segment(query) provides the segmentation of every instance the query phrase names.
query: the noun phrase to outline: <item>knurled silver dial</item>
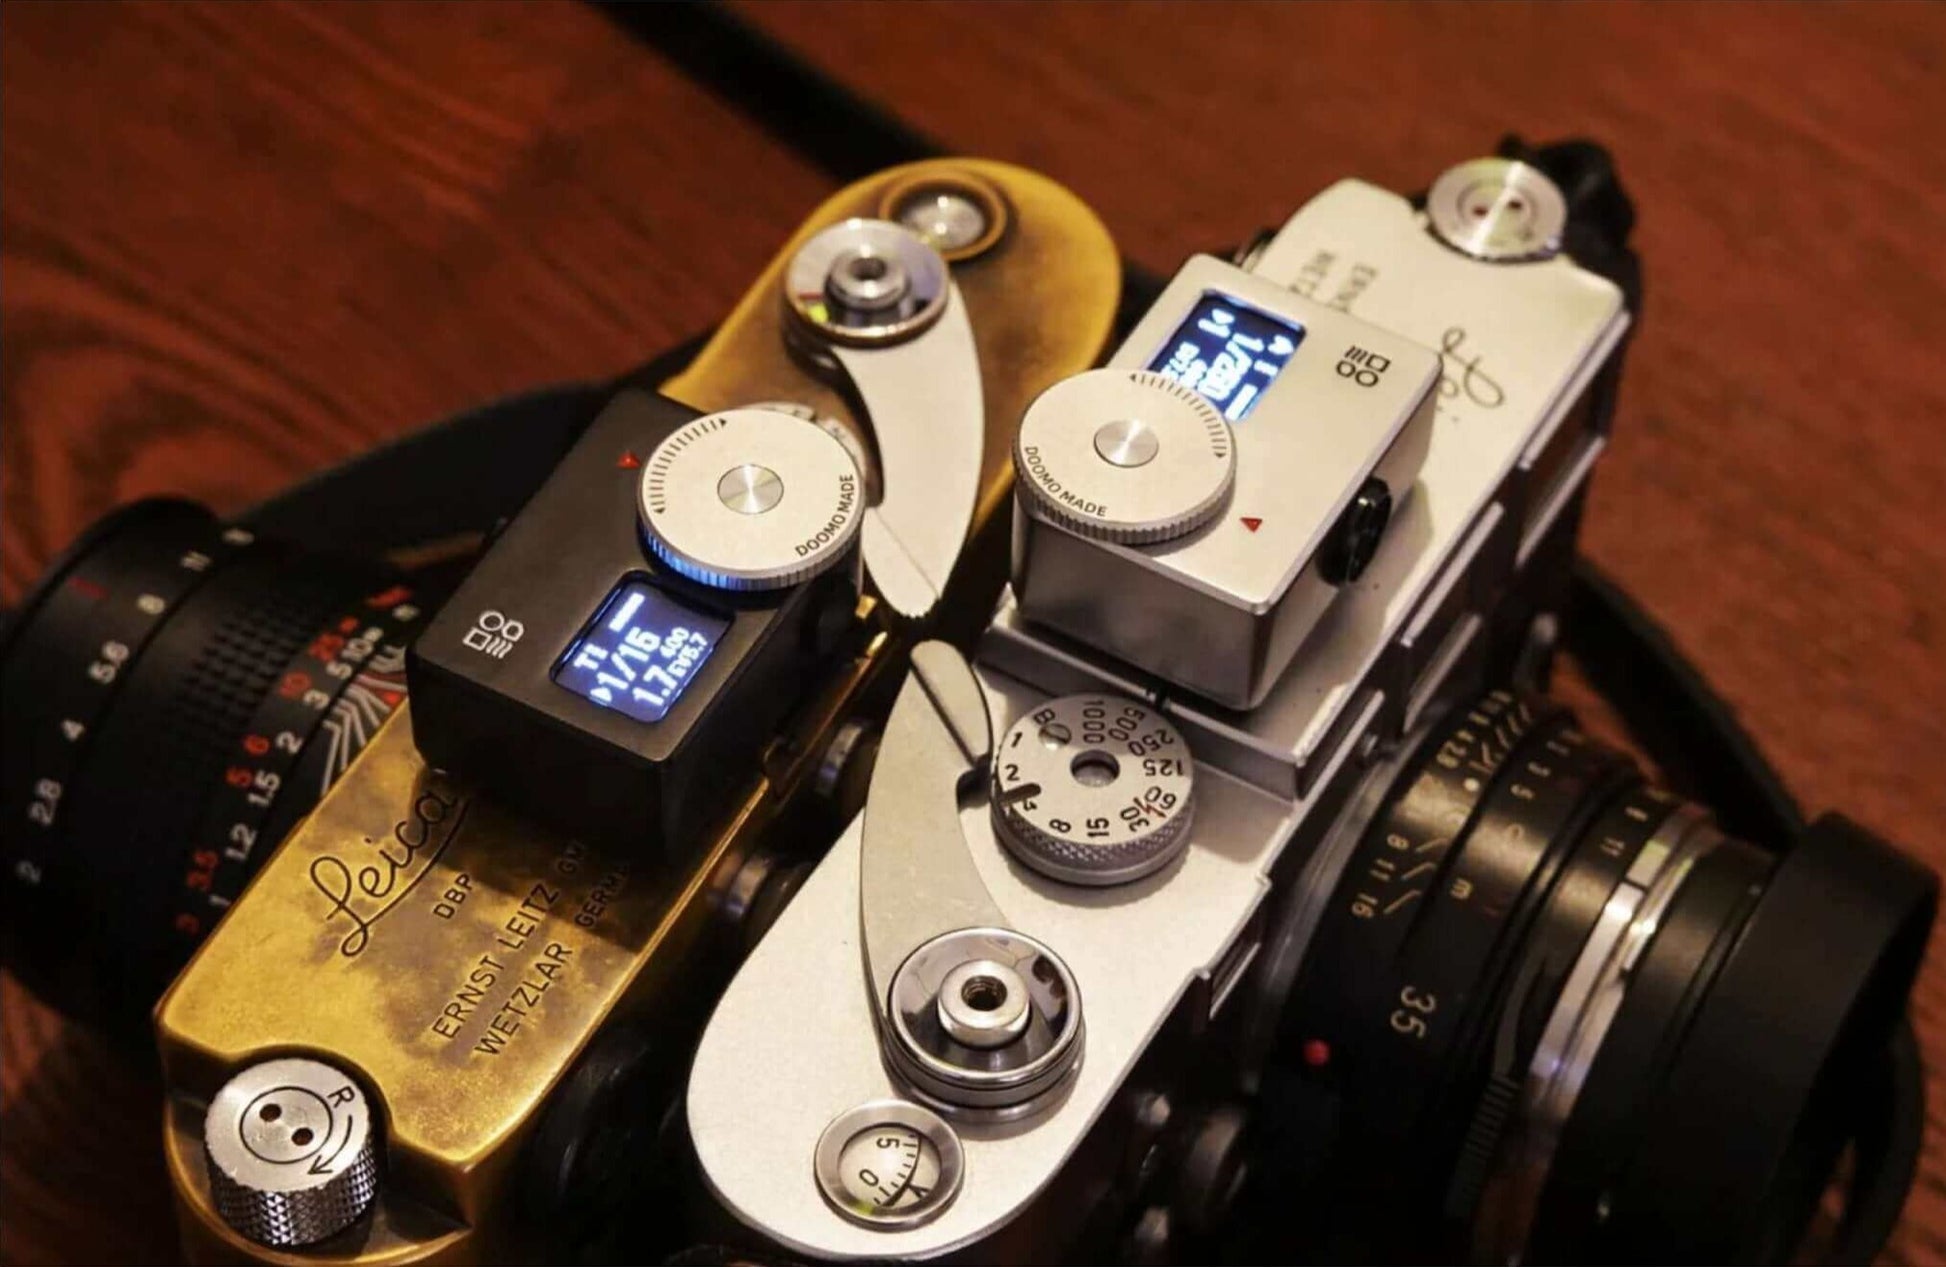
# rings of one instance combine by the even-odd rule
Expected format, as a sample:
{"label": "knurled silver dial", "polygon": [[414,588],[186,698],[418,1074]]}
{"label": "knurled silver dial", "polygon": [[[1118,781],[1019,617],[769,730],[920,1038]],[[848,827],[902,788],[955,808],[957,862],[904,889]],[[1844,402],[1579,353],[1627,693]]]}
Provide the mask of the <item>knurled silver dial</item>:
{"label": "knurled silver dial", "polygon": [[638,509],[649,547],[676,572],[717,588],[742,591],[781,588],[813,577],[843,558],[861,528],[866,507],[863,477],[844,445],[817,425],[770,408],[738,408],[696,419],[665,439],[643,464]]}
{"label": "knurled silver dial", "polygon": [[361,1216],[378,1191],[376,1128],[366,1097],[355,1081],[320,1061],[287,1057],[255,1064],[232,1078],[215,1096],[205,1117],[205,1147],[213,1203],[223,1219],[241,1235],[266,1246],[286,1247],[312,1244],[344,1230]]}
{"label": "knurled silver dial", "polygon": [[1183,536],[1206,523],[1220,511],[1235,480],[1235,443],[1228,424],[1210,402],[1190,389],[1153,372],[1101,369],[1066,379],[1043,392],[1028,409],[1017,435],[1014,454],[1018,489],[1032,511],[1083,536],[1123,544],[1154,544]]}
{"label": "knurled silver dial", "polygon": [[1186,741],[1164,717],[1141,704],[1112,695],[1084,694],[1056,698],[1018,719],[1002,738],[993,762],[992,814],[1002,843],[1024,864],[1052,878],[1077,884],[1112,885],[1137,879],[1163,867],[1185,847],[1193,811],[1193,763]]}

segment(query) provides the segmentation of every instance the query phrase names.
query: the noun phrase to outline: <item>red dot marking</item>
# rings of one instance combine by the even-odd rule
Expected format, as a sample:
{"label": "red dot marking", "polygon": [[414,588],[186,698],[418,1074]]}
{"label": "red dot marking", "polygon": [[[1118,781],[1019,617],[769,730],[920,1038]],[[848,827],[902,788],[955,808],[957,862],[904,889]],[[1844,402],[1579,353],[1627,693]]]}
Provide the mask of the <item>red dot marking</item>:
{"label": "red dot marking", "polygon": [[1262,517],[1253,517],[1245,516],[1241,518],[1241,523],[1250,531],[1254,533],[1260,528],[1263,522]]}
{"label": "red dot marking", "polygon": [[1332,1054],[1330,1046],[1325,1040],[1313,1038],[1304,1043],[1302,1049],[1302,1058],[1305,1064],[1312,1068],[1322,1068],[1330,1062]]}
{"label": "red dot marking", "polygon": [[617,466],[621,469],[635,469],[641,467],[641,459],[631,451],[625,450],[618,461]]}

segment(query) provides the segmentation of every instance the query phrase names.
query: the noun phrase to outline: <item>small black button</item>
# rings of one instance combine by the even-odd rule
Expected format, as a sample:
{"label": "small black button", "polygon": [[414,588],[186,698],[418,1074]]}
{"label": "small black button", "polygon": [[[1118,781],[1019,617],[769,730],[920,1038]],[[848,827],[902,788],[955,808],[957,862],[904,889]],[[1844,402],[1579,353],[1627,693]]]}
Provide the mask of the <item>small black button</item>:
{"label": "small black button", "polygon": [[1364,572],[1375,555],[1389,522],[1392,510],[1392,499],[1387,485],[1375,476],[1367,480],[1341,515],[1319,557],[1320,575],[1331,584],[1340,586],[1356,581]]}

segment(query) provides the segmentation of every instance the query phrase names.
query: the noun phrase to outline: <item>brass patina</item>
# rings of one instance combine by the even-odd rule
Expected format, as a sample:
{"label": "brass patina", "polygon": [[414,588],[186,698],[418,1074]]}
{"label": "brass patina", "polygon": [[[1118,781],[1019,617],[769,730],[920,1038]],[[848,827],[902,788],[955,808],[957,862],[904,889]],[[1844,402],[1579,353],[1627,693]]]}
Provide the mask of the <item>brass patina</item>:
{"label": "brass patina", "polygon": [[[976,333],[985,396],[986,442],[974,533],[943,608],[926,627],[904,624],[868,596],[858,604],[853,658],[798,709],[685,872],[604,856],[497,809],[488,790],[463,787],[423,765],[413,744],[409,708],[401,708],[304,824],[279,848],[160,1004],[156,1016],[166,1084],[165,1139],[187,1252],[198,1261],[378,1264],[501,1261],[523,1253],[513,1214],[518,1157],[555,1088],[606,1021],[626,1015],[668,1016],[671,1041],[686,1051],[740,933],[723,914],[738,875],[758,852],[814,851],[835,833],[833,809],[814,805],[812,785],[829,738],[845,720],[881,714],[917,636],[968,637],[986,621],[1005,573],[1011,437],[1027,404],[1046,387],[1095,363],[1108,340],[1119,291],[1118,257],[1100,220],[1067,190],[1029,171],[996,162],[949,158],[884,171],[836,193],[788,241],[692,364],[662,390],[704,412],[765,400],[798,400],[870,434],[850,402],[787,351],[781,274],[803,240],[845,217],[877,215],[890,189],[969,175],[1001,193],[1009,212],[1005,233],[979,254],[951,265]],[[334,1239],[300,1251],[272,1251],[232,1233],[211,1208],[201,1132],[208,1099],[238,1069],[271,1056],[311,1054],[357,1076],[381,1111],[384,1183],[370,1216]],[[368,867],[376,883],[347,884]]]}

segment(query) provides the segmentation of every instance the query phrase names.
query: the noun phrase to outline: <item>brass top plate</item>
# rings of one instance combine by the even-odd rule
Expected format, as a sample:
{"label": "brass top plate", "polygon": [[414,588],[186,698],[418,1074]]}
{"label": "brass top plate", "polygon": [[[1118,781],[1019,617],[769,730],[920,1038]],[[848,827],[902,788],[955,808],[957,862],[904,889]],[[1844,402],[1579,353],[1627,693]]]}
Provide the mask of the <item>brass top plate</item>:
{"label": "brass top plate", "polygon": [[[193,1258],[293,1263],[469,1261],[502,1257],[508,1197],[502,1187],[550,1092],[603,1022],[619,1009],[671,1009],[672,1032],[695,1023],[674,996],[721,983],[697,982],[714,894],[808,784],[825,736],[869,697],[871,685],[900,670],[911,635],[862,602],[855,660],[802,707],[737,805],[724,805],[718,833],[686,876],[606,857],[525,823],[422,765],[411,737],[409,708],[401,708],[309,818],[273,856],[157,1008],[158,1037],[169,1096],[165,1137],[188,1249]],[[1089,209],[1060,185],[1019,167],[979,159],[942,159],[886,170],[835,193],[784,246],[691,365],[663,391],[704,412],[775,398],[796,401],[843,420],[869,442],[869,429],[842,394],[786,352],[781,275],[802,241],[841,218],[875,215],[887,189],[941,173],[969,172],[1001,191],[1011,210],[1006,235],[987,252],[952,267],[974,327],[986,404],[986,441],[974,531],[990,549],[1004,550],[1012,433],[1027,405],[1045,387],[1094,363],[1106,345],[1119,293],[1119,261],[1107,232]],[[384,1117],[385,1181],[371,1220],[298,1256],[244,1242],[213,1214],[200,1146],[203,1105],[238,1067],[270,1055],[320,1054],[361,1078]],[[977,623],[994,603],[1003,565],[972,570],[941,616]]]}

